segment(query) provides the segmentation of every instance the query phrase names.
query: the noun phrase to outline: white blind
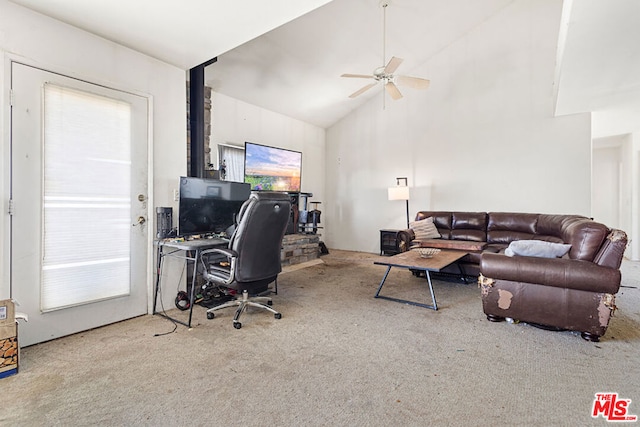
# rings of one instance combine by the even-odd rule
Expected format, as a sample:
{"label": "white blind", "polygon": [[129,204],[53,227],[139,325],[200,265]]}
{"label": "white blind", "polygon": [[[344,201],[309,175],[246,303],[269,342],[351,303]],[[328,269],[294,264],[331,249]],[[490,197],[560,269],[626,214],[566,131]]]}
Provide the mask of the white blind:
{"label": "white blind", "polygon": [[226,165],[226,176],[225,181],[244,182],[244,149],[242,148],[219,144],[218,147],[220,165],[224,161]]}
{"label": "white blind", "polygon": [[44,179],[43,202],[43,243],[41,285],[41,311],[48,311],[129,294],[130,289],[131,175],[131,105],[123,101],[46,83],[44,90],[44,110],[43,173]]}

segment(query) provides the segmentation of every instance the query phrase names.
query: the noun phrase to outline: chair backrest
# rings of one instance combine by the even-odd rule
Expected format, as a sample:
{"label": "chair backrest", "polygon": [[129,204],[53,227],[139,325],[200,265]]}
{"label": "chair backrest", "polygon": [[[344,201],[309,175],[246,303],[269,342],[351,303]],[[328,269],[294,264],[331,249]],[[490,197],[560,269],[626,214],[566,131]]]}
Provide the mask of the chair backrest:
{"label": "chair backrest", "polygon": [[238,256],[236,263],[235,279],[239,284],[255,282],[256,286],[266,286],[277,277],[281,270],[281,248],[284,235],[290,215],[291,205],[290,197],[287,193],[267,192],[253,192],[240,209],[237,227],[229,242],[229,248],[237,252]]}

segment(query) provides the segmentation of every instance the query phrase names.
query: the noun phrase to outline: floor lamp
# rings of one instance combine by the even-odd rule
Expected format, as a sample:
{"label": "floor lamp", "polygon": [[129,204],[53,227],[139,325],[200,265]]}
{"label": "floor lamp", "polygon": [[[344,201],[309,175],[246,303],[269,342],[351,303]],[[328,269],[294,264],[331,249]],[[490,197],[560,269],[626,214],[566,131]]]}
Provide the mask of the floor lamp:
{"label": "floor lamp", "polygon": [[409,227],[409,192],[408,181],[406,177],[400,177],[396,179],[396,187],[388,187],[388,200],[405,200],[406,204],[406,214],[407,230]]}

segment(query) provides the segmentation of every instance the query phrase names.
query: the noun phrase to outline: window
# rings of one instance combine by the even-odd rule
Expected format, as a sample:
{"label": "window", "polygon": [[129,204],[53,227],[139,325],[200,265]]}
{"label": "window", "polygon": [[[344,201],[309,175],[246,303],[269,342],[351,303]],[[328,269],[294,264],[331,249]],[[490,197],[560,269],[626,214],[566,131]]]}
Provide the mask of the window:
{"label": "window", "polygon": [[244,182],[244,148],[230,145],[218,144],[218,151],[219,165],[225,164],[226,168],[226,174],[225,181]]}

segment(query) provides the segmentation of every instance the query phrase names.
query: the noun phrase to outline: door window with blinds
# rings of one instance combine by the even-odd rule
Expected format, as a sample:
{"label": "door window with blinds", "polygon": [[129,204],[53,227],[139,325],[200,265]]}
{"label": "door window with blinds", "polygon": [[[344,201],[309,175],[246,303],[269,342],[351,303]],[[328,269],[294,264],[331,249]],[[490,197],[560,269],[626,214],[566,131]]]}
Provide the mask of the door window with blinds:
{"label": "door window with blinds", "polygon": [[43,241],[41,287],[41,310],[45,312],[130,294],[131,168],[131,105],[124,101],[51,84],[44,84],[43,193]]}

